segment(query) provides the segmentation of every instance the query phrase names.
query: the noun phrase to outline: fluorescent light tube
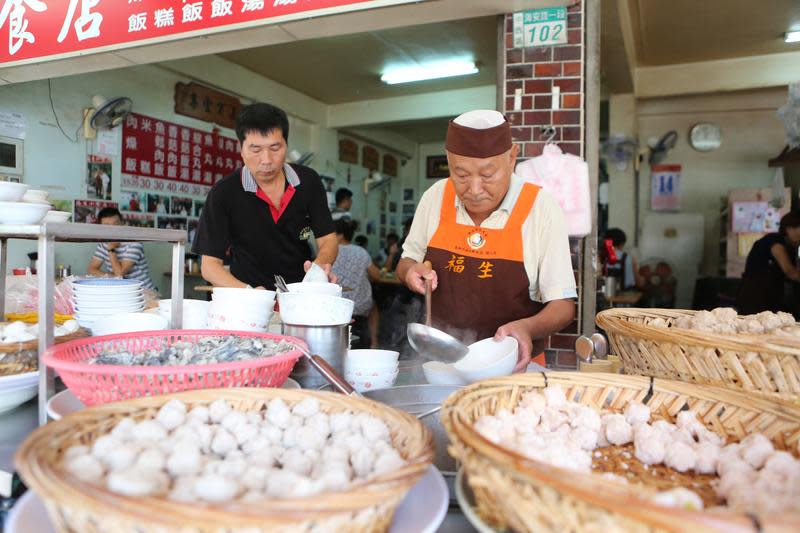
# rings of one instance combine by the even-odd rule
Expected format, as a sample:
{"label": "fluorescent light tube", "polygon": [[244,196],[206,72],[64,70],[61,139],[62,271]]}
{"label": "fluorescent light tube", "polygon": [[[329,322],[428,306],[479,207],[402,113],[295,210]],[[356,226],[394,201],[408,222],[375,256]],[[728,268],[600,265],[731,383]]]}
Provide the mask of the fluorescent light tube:
{"label": "fluorescent light tube", "polygon": [[800,30],[793,30],[795,31],[790,31],[785,33],[785,42],[788,43],[800,42]]}
{"label": "fluorescent light tube", "polygon": [[478,72],[478,68],[473,61],[450,60],[422,65],[406,66],[390,68],[385,71],[381,77],[381,80],[389,85],[441,78],[459,76],[473,74]]}

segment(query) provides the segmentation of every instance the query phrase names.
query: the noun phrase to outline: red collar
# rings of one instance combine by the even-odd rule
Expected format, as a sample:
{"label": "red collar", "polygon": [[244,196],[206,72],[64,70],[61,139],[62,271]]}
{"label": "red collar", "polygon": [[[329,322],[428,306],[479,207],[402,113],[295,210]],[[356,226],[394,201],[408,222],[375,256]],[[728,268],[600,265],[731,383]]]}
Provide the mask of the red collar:
{"label": "red collar", "polygon": [[277,223],[291,200],[295,192],[295,188],[287,180],[285,189],[278,206],[276,207],[266,194],[264,193],[260,187],[257,187],[256,192],[256,196],[267,204],[270,210],[274,222]]}

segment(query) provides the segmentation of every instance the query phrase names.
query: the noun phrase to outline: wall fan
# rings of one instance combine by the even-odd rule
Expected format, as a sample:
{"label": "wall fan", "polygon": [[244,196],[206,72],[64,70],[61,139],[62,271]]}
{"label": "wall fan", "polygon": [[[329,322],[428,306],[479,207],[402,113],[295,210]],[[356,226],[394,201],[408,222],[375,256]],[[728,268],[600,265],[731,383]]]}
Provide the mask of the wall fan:
{"label": "wall fan", "polygon": [[296,150],[291,150],[289,153],[287,158],[289,162],[299,165],[307,165],[313,160],[314,154],[313,152],[307,152],[303,154]]}
{"label": "wall fan", "polygon": [[[649,152],[647,162],[651,165],[655,165],[664,161],[671,150],[675,147],[678,137],[677,131],[671,130],[659,138],[653,138],[648,141]],[[640,228],[640,168],[643,161],[645,151],[641,150],[636,158],[634,188],[634,245],[638,247]]]}
{"label": "wall fan", "polygon": [[381,187],[386,185],[391,182],[391,178],[389,176],[385,176],[377,171],[373,171],[369,176],[365,178],[363,184],[364,194],[368,195],[370,191]]}
{"label": "wall fan", "polygon": [[601,148],[601,157],[614,164],[616,168],[622,171],[626,170],[630,161],[638,154],[638,142],[634,139],[628,138],[620,134],[612,136],[602,143]]}
{"label": "wall fan", "polygon": [[96,137],[96,131],[99,129],[111,129],[119,125],[130,112],[132,107],[132,100],[127,97],[120,97],[106,98],[100,95],[96,95],[92,97],[92,108],[86,108],[84,111],[84,134],[87,139],[92,139]]}

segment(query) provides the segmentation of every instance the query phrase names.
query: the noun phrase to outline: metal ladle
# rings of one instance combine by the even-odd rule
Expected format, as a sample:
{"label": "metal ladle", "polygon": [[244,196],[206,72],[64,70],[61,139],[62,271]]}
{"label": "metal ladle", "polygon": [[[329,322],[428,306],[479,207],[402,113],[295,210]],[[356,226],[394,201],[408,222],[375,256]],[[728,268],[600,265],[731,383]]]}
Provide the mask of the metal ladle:
{"label": "metal ladle", "polygon": [[[432,315],[431,310],[431,280],[425,279],[426,324],[409,323],[407,327],[407,335],[409,343],[414,350],[427,358],[445,363],[451,363],[457,361],[466,355],[469,348],[452,336],[431,326]],[[431,268],[432,264],[425,260],[425,266]]]}
{"label": "metal ladle", "polygon": [[331,365],[323,358],[317,355],[313,355],[303,347],[296,344],[291,344],[302,353],[312,367],[320,373],[325,380],[329,382],[332,387],[339,392],[348,396],[361,397],[362,395],[357,391],[337,372],[335,368]]}

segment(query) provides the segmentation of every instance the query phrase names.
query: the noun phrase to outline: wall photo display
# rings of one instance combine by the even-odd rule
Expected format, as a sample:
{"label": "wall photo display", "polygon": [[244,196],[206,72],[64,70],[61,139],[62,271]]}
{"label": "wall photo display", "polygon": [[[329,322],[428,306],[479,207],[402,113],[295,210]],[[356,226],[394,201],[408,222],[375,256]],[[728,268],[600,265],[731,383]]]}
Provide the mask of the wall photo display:
{"label": "wall photo display", "polygon": [[112,163],[109,157],[89,154],[87,158],[86,193],[87,197],[91,199],[99,199],[110,200],[112,188]]}
{"label": "wall photo display", "polygon": [[428,156],[426,160],[426,172],[427,178],[444,178],[449,176],[449,168],[446,155],[438,155],[436,156]]}
{"label": "wall photo display", "polygon": [[109,207],[118,209],[118,203],[114,202],[99,200],[79,200],[75,199],[73,205],[73,213],[72,220],[76,223],[86,223],[93,224],[98,222],[97,214],[103,209]]}
{"label": "wall photo display", "polygon": [[170,197],[163,195],[148,193],[147,196],[147,207],[146,211],[149,213],[155,213],[161,215],[167,215],[170,211]]}
{"label": "wall photo display", "polygon": [[133,212],[143,212],[146,206],[146,194],[139,191],[134,191],[122,190],[120,193],[120,202],[119,202],[121,210]]}

